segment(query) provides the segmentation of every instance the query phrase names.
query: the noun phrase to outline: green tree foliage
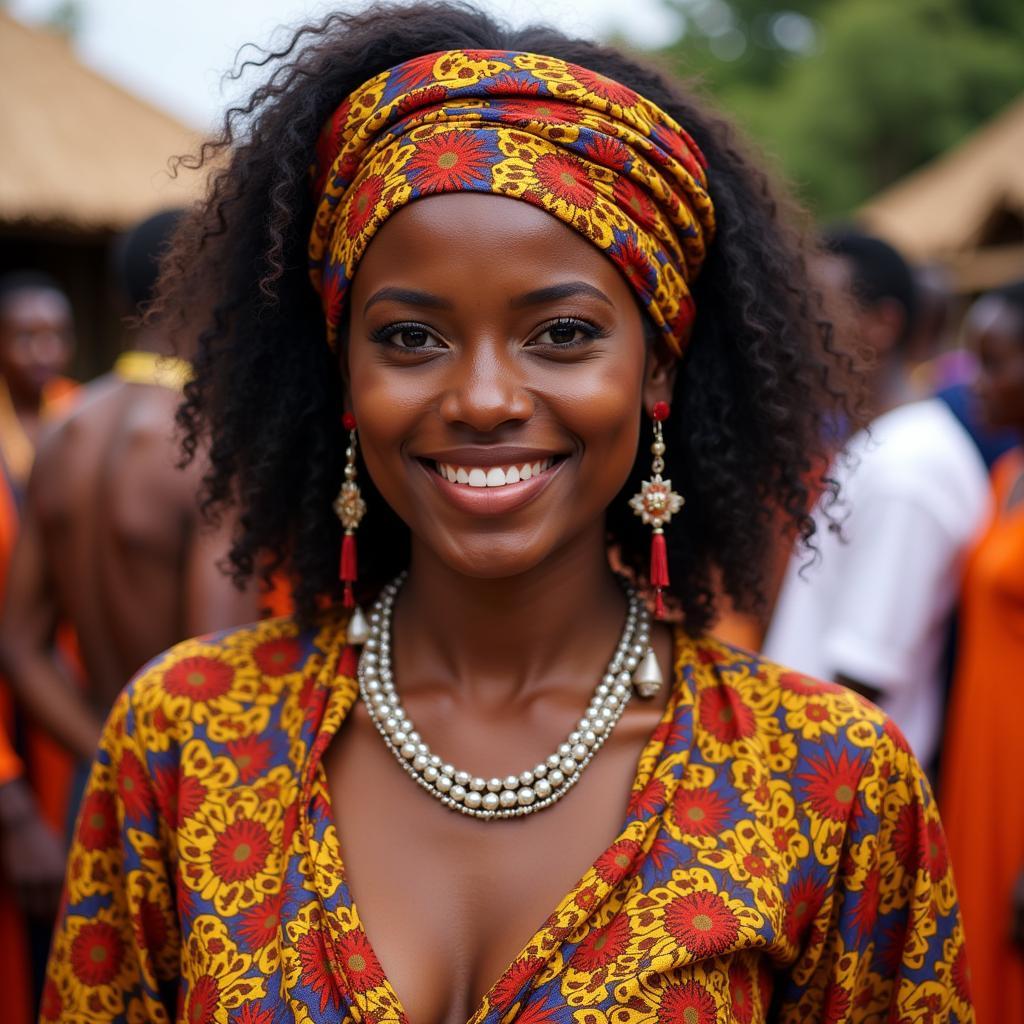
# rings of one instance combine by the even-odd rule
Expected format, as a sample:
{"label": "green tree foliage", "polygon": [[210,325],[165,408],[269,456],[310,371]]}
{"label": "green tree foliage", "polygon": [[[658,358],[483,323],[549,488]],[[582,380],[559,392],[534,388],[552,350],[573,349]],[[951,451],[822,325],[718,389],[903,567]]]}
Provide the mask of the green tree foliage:
{"label": "green tree foliage", "polygon": [[843,215],[885,186],[956,143],[1024,91],[1024,4],[1017,0],[793,0],[773,3],[739,0],[665,0],[680,16],[681,38],[661,52],[679,74],[701,76],[712,95],[739,120],[777,161],[815,212],[825,218]]}

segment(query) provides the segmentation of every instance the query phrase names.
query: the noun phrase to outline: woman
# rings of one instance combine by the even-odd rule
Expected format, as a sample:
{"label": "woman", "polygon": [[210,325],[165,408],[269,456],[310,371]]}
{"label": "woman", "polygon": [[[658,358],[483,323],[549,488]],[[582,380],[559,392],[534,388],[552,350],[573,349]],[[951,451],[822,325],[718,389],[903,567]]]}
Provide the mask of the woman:
{"label": "woman", "polygon": [[[241,501],[243,523],[231,560],[242,577],[268,552],[293,566],[300,617],[190,642],[159,659],[132,684],[111,718],[91,782],[52,960],[49,1017],[107,1019],[449,1021],[832,1020],[935,1013],[970,1020],[957,910],[936,813],[914,759],[881,714],[845,692],[800,679],[708,638],[713,567],[736,601],[754,591],[777,507],[806,533],[806,468],[823,416],[811,398],[836,378],[826,332],[805,292],[801,248],[780,222],[763,176],[740,156],[726,128],[652,72],[614,52],[543,29],[508,31],[464,6],[434,4],[333,17],[296,38],[308,43],[228,126],[233,155],[170,267],[166,302],[211,318],[182,417],[190,446],[210,432],[209,502]],[[673,632],[609,569],[609,540],[620,564],[649,583],[655,613],[668,596],[687,624]],[[374,609],[348,615],[357,598]]]}
{"label": "woman", "polygon": [[[1015,786],[1024,732],[1019,684],[1024,662],[1024,452],[1019,446],[1003,455],[993,468],[994,510],[992,521],[971,556],[964,582],[958,651],[941,786],[943,811],[950,828],[950,848],[963,898],[965,922],[971,937],[973,984],[980,1020],[1024,1019],[1024,820]],[[1024,430],[1024,286],[1024,281],[984,295],[969,310],[965,325],[967,345],[979,358],[977,389],[986,421],[994,428]]]}

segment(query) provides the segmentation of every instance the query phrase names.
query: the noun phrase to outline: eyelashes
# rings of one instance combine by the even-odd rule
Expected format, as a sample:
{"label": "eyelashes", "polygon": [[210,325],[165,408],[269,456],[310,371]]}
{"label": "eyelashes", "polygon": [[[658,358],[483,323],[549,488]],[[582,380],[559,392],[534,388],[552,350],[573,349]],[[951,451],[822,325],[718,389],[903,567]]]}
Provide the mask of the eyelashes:
{"label": "eyelashes", "polygon": [[[571,350],[608,336],[609,331],[581,317],[566,316],[547,321],[534,330],[524,347],[545,349],[554,352],[562,352]],[[431,327],[420,322],[402,321],[381,326],[370,331],[367,336],[374,343],[387,346],[398,351],[418,353],[443,350],[448,347]]]}

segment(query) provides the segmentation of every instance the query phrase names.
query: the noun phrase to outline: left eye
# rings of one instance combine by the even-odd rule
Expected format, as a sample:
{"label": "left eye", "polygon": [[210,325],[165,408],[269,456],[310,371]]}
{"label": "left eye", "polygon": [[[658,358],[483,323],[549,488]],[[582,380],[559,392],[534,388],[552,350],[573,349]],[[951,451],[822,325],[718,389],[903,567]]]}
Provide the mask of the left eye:
{"label": "left eye", "polygon": [[557,347],[566,347],[592,339],[596,333],[592,327],[578,320],[560,320],[548,326],[534,338],[536,343],[551,345]]}

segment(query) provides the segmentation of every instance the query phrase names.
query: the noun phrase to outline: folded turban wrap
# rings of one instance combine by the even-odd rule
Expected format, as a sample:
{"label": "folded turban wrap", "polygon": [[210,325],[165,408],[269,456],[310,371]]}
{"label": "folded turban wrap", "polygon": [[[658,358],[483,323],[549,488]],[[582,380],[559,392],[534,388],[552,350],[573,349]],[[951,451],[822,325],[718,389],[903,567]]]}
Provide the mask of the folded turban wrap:
{"label": "folded turban wrap", "polygon": [[318,204],[309,242],[311,280],[321,296],[330,344],[335,345],[346,294],[368,242],[391,214],[414,200],[440,193],[481,192],[524,200],[560,219],[603,251],[621,271],[674,353],[682,355],[695,314],[691,290],[715,231],[704,156],[686,131],[659,107],[618,82],[560,59],[530,53],[486,50],[453,50],[422,56],[382,72],[348,95],[320,132],[311,178]]}

